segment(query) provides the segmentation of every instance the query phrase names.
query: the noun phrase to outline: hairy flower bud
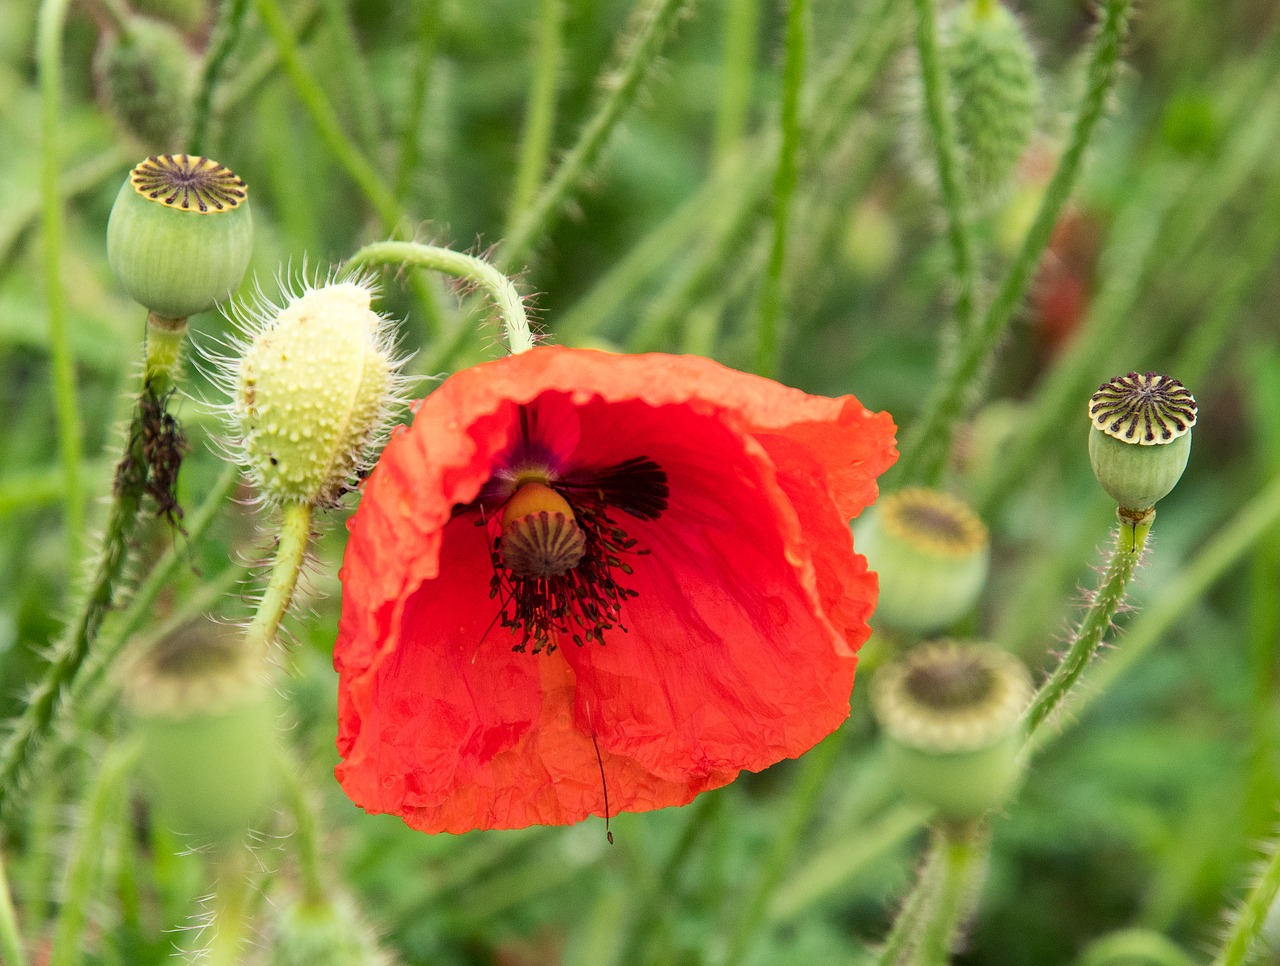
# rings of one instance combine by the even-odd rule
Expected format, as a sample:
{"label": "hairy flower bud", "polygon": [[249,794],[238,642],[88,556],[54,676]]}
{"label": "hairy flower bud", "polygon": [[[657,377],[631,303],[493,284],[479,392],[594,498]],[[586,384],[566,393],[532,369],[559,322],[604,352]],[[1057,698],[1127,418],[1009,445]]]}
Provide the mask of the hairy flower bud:
{"label": "hairy flower bud", "polygon": [[1090,461],[1098,481],[1123,510],[1138,511],[1150,509],[1173,489],[1184,471],[1191,449],[1191,430],[1197,419],[1197,407],[1193,396],[1178,380],[1154,373],[1131,372],[1103,384],[1089,401],[1090,432],[1089,437]]}
{"label": "hairy flower bud", "polygon": [[263,496],[273,502],[332,506],[358,472],[369,464],[371,446],[387,426],[403,381],[391,347],[387,320],[372,310],[370,285],[358,279],[329,283],[293,296],[282,310],[266,305],[258,319],[248,319],[248,340],[224,377],[234,396],[229,409],[244,461]]}
{"label": "hairy flower bud", "polygon": [[958,498],[941,491],[923,488],[909,488],[883,495],[878,504],[860,518],[856,535],[858,548],[879,575],[880,589],[876,617],[888,625],[905,631],[929,633],[945,629],[974,607],[985,583],[989,564],[989,535],[986,527],[969,506]]}
{"label": "hairy flower bud", "polygon": [[1021,718],[1032,694],[1031,679],[1019,660],[987,645],[946,641],[921,645],[908,651],[902,659],[879,670],[872,683],[871,706],[885,734],[889,767],[905,791],[937,809],[941,816],[957,820],[974,818],[1008,798],[1020,778],[1019,750],[1022,737]]}
{"label": "hairy flower bud", "polygon": [[152,156],[139,163],[121,188],[111,212],[107,230],[107,257],[121,284],[135,300],[159,316],[177,319],[205,311],[227,298],[243,279],[252,250],[252,221],[245,182],[226,167],[208,158],[180,154]]}
{"label": "hairy flower bud", "polygon": [[370,929],[350,900],[340,896],[336,901],[296,901],[279,907],[276,913],[269,960],[270,966],[384,966],[390,961],[379,949]]}
{"label": "hairy flower bud", "polygon": [[94,57],[94,70],[101,103],[123,126],[149,149],[161,151],[182,143],[190,119],[196,61],[177,30],[169,24],[141,16],[130,16],[120,31],[104,33]]}

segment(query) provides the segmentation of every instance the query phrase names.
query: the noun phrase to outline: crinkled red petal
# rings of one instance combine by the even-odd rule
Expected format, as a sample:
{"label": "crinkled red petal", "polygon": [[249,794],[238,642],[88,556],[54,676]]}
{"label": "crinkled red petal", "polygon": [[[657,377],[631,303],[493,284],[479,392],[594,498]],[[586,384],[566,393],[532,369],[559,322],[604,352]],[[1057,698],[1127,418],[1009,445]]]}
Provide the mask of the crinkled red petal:
{"label": "crinkled red petal", "polygon": [[[458,373],[426,399],[411,427],[388,444],[355,515],[344,568],[344,609],[334,660],[340,672],[339,779],[353,800],[370,811],[393,812],[424,831],[448,831],[572,822],[604,811],[603,765],[611,810],[639,810],[686,803],[698,793],[808,749],[845,718],[858,645],[875,598],[875,578],[853,551],[846,518],[875,498],[875,479],[895,458],[890,418],[868,413],[854,400],[815,397],[693,357],[617,356],[581,350],[544,348]],[[495,625],[485,530],[452,510],[473,501],[518,429],[520,404],[567,423],[566,399],[579,425],[562,428],[561,439],[576,439],[571,465],[600,469],[640,455],[657,461],[669,475],[670,506],[656,522],[614,515],[650,555],[635,558],[623,620],[630,632],[610,631],[606,646],[565,644],[551,654],[515,653],[511,631]]]}

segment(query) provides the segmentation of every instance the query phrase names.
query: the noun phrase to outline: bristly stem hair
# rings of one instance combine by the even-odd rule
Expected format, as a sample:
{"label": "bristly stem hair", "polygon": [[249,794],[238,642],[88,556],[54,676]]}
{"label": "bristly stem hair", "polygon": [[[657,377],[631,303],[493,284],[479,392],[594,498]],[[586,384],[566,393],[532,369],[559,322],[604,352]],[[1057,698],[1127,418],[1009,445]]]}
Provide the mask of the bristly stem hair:
{"label": "bristly stem hair", "polygon": [[1105,0],[1101,25],[1093,38],[1087,71],[1087,87],[1076,114],[1067,146],[1048,185],[1035,218],[996,293],[979,322],[962,339],[951,368],[927,399],[923,413],[905,440],[897,474],[901,482],[937,485],[946,465],[955,426],[978,387],[1018,305],[1020,305],[1051,236],[1052,230],[1079,177],[1084,157],[1116,81],[1132,0]]}
{"label": "bristly stem hair", "polygon": [[265,654],[274,642],[281,623],[291,604],[298,580],[304,565],[311,534],[313,507],[310,503],[290,502],[282,507],[275,556],[266,588],[245,633],[246,648],[258,654]]}

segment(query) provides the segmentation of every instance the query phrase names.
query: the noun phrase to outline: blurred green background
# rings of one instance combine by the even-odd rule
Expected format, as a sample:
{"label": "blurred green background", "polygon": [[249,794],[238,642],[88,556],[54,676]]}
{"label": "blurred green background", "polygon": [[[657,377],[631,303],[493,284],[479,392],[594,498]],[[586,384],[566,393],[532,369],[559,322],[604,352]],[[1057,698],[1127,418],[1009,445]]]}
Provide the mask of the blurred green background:
{"label": "blurred green background", "polygon": [[[979,609],[958,632],[995,639],[1039,672],[1052,665],[1106,537],[1111,508],[1088,472],[1084,402],[1098,383],[1126,370],[1163,370],[1190,386],[1202,407],[1190,466],[1178,490],[1160,505],[1153,552],[1122,623],[1156,619],[1209,540],[1280,470],[1280,18],[1273,0],[1172,0],[1138,5],[1119,82],[1075,193],[956,447],[954,486],[975,501],[994,534],[994,576]],[[861,963],[885,932],[924,843],[919,812],[885,784],[860,679],[850,722],[817,753],[837,756],[829,777],[804,758],[740,780],[684,809],[614,817],[615,847],[605,844],[603,825],[430,837],[350,807],[332,780],[335,683],[329,660],[340,603],[337,571],[350,504],[330,515],[291,628],[290,734],[324,803],[328,861],[395,958],[411,964]],[[250,183],[257,241],[247,286],[275,297],[280,274],[324,274],[362,244],[396,230],[453,247],[484,252],[508,236],[539,27],[558,12],[563,30],[545,179],[593,116],[634,24],[631,4],[613,1],[289,0],[279,5],[341,137],[325,132],[253,8],[227,62],[203,150]],[[1021,796],[994,825],[994,849],[961,964],[1069,964],[1097,936],[1135,925],[1163,932],[1194,954],[1212,946],[1273,822],[1278,781],[1276,644],[1280,643],[1280,533],[1273,526],[1206,589],[1179,603],[1178,617],[1037,761]],[[755,359],[761,276],[772,234],[772,161],[777,145],[784,15],[778,4],[741,0],[746,42],[728,32],[738,0],[690,3],[587,176],[511,266],[550,341],[702,353],[748,370]],[[910,4],[814,0],[777,378],[813,393],[853,393],[908,428],[934,379],[952,289],[941,211],[909,141]],[[37,3],[0,0],[0,713],[12,716],[70,606],[91,534],[67,534],[47,323],[50,294],[40,225],[41,113],[35,52]],[[60,277],[73,352],[90,526],[99,526],[135,378],[144,313],[117,288],[104,257],[107,212],[128,169],[149,152],[183,149],[149,138],[108,95],[99,66],[117,4],[72,3],[66,23],[57,144],[63,214]],[[1042,0],[1013,5],[1035,42],[1045,91],[1037,141],[1005,203],[979,222],[984,277],[998,279],[1065,137],[1094,13],[1087,2]],[[135,815],[121,837],[137,857],[136,916],[120,914],[125,862],[110,861],[86,963],[160,963],[207,887],[199,856],[176,854],[161,832]],[[29,814],[6,843],[21,913],[37,938],[56,914],[62,845],[96,751],[120,729],[107,680],[103,712],[38,783]],[[229,503],[199,541],[154,525],[134,552],[143,562],[174,546],[184,563],[160,596],[141,636],[201,610],[244,615],[242,564],[264,558],[266,510]],[[431,377],[497,354],[498,331],[435,279],[415,289],[388,275],[381,308],[397,318],[412,372]],[[184,505],[195,506],[221,472],[215,390],[196,361],[179,409],[193,444],[181,480]],[[380,211],[334,145],[345,139],[384,182],[397,212]],[[199,71],[217,10],[193,0],[194,17],[176,35]],[[289,886],[287,846],[274,828],[263,839],[266,891]],[[214,351],[232,324],[214,313],[192,319],[192,341]]]}

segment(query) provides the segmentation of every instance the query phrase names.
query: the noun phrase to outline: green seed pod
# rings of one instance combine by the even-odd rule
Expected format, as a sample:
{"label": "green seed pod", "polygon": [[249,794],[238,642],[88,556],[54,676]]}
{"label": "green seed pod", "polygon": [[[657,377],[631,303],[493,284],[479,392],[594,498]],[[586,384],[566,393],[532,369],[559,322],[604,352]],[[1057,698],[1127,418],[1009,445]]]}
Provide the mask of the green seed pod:
{"label": "green seed pod", "polygon": [[139,770],[158,819],[195,845],[235,843],[266,818],[278,795],[278,766],[275,750],[278,729],[276,702],[264,669],[255,663],[235,631],[218,634],[198,628],[175,636],[144,655],[132,669],[125,690],[133,715],[133,727],[142,745]]}
{"label": "green seed pod", "polygon": [[1018,161],[1031,142],[1041,90],[1033,50],[1017,18],[993,0],[980,0],[955,8],[940,27],[940,49],[950,85],[958,146],[972,204],[982,209],[1002,196]]}
{"label": "green seed pod", "polygon": [[363,921],[353,903],[343,897],[333,902],[297,901],[281,906],[274,922],[274,937],[271,944],[269,966],[383,966],[390,961],[379,949],[368,925]]}
{"label": "green seed pod", "polygon": [[94,66],[100,100],[104,108],[149,149],[159,150],[183,142],[189,122],[194,85],[196,62],[179,33],[169,24],[139,16],[128,17],[120,33],[104,33],[95,55]]}
{"label": "green seed pod", "polygon": [[1102,385],[1090,399],[1088,410],[1090,419],[1089,454],[1095,477],[1122,510],[1139,511],[1150,509],[1173,489],[1184,471],[1191,449],[1191,430],[1197,419],[1197,407],[1193,396],[1179,381],[1159,374],[1131,372]]}
{"label": "green seed pod", "polygon": [[245,182],[226,167],[210,159],[179,154],[152,156],[137,164],[122,187],[112,208],[107,231],[107,257],[122,286],[135,300],[159,316],[177,319],[204,312],[228,297],[238,287],[247,268],[252,249],[252,220]]}
{"label": "green seed pod", "polygon": [[871,707],[884,732],[888,765],[903,790],[936,809],[942,817],[958,821],[975,818],[1005,801],[1014,792],[1021,776],[1020,750],[1023,736],[1020,720],[1033,692],[1029,674],[1016,658],[986,645],[942,641],[921,645],[909,650],[902,659],[879,670],[872,681]]}
{"label": "green seed pod", "polygon": [[401,384],[388,333],[388,321],[371,309],[371,290],[365,282],[355,280],[330,283],[293,297],[282,311],[269,306],[264,319],[248,321],[252,331],[233,372],[228,374],[234,395],[230,413],[245,461],[262,495],[275,504],[295,503],[332,506],[367,460],[372,443],[386,426]]}
{"label": "green seed pod", "polygon": [[856,546],[879,576],[880,592],[876,610],[876,619],[895,629],[924,634],[947,628],[974,607],[985,583],[989,564],[989,535],[986,527],[965,502],[944,492],[923,488],[907,488],[884,496],[859,521],[856,533]]}

